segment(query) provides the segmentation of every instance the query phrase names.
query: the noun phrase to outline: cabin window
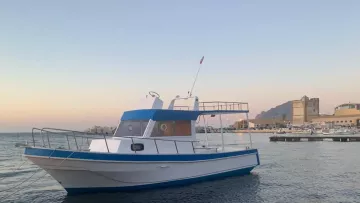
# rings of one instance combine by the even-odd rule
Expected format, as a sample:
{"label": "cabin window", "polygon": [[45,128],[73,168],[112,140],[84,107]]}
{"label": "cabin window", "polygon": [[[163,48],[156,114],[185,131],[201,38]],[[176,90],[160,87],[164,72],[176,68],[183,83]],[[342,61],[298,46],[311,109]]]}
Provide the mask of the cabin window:
{"label": "cabin window", "polygon": [[175,121],[174,134],[174,136],[191,136],[191,121]]}
{"label": "cabin window", "polygon": [[126,121],[121,121],[116,133],[115,136],[119,137],[132,136],[143,136],[143,134],[145,130],[148,123],[148,121],[146,120],[130,120]]}
{"label": "cabin window", "polygon": [[183,120],[185,121],[157,121],[154,126],[153,133],[152,131],[151,137],[171,136],[191,136],[191,121]]}

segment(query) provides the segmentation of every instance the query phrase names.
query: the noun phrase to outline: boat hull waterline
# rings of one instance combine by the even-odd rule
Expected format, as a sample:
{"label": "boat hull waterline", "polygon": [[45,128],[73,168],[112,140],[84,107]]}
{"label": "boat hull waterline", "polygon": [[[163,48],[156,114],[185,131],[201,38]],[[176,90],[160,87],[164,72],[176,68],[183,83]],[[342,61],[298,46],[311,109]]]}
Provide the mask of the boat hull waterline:
{"label": "boat hull waterline", "polygon": [[258,152],[256,149],[208,154],[191,154],[153,155],[134,155],[85,152],[79,152],[29,147],[25,149],[25,156],[35,164],[47,171],[51,176],[61,184],[70,195],[85,193],[127,191],[134,191],[184,185],[205,181],[219,179],[232,176],[236,176],[249,174],[253,168],[260,164]]}

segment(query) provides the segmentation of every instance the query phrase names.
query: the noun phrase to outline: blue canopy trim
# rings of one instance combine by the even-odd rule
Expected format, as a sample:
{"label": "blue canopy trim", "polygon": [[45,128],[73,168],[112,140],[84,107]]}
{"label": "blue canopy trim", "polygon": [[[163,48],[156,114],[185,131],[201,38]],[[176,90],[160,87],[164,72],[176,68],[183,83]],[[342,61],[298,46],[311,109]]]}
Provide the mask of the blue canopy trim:
{"label": "blue canopy trim", "polygon": [[197,120],[198,116],[203,115],[229,114],[242,113],[247,113],[250,111],[246,110],[223,110],[201,111],[196,111],[178,110],[156,109],[139,109],[141,110],[136,110],[128,111],[124,112],[121,119],[122,121],[131,120],[147,120],[151,119],[156,121],[179,120]]}

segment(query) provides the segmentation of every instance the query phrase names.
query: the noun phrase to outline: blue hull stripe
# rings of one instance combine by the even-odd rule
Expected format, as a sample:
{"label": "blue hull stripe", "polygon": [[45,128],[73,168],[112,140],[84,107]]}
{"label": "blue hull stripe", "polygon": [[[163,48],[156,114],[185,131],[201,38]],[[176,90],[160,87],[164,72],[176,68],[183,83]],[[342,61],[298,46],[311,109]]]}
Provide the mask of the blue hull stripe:
{"label": "blue hull stripe", "polygon": [[254,167],[250,167],[248,168],[240,169],[232,171],[230,171],[218,174],[208,175],[210,176],[199,177],[188,179],[172,181],[161,183],[150,184],[137,186],[117,187],[104,187],[82,188],[65,188],[65,189],[68,193],[68,195],[74,195],[88,193],[111,192],[125,192],[142,190],[151,189],[163,188],[179,186],[187,185],[200,182],[220,179],[233,176],[238,176],[245,175],[249,174]]}
{"label": "blue hull stripe", "polygon": [[90,160],[118,161],[143,161],[147,162],[152,161],[194,161],[209,160],[223,158],[231,157],[235,156],[258,153],[257,149],[254,149],[238,151],[220,153],[206,154],[180,154],[168,155],[160,154],[156,155],[134,154],[118,154],[108,153],[86,152],[75,152],[67,150],[57,150],[51,149],[37,148],[27,147],[24,154],[26,155],[39,156],[61,158],[68,158]]}

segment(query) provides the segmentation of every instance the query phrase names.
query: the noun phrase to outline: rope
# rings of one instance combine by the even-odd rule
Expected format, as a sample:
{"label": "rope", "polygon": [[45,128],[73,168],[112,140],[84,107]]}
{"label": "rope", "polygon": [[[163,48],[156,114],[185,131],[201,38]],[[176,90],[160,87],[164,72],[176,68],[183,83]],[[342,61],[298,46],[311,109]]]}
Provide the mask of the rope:
{"label": "rope", "polygon": [[[27,160],[24,161],[16,168],[12,170],[13,173],[21,168],[26,161],[27,163]],[[1,178],[0,177],[0,181],[1,181],[6,178],[5,176]],[[1,192],[1,191],[0,190],[0,192]]]}
{"label": "rope", "polygon": [[[9,190],[17,187],[21,185],[34,176],[38,171],[43,170],[43,169],[39,169],[39,170],[34,173],[34,174],[24,181],[23,181],[19,184],[16,186],[9,189],[4,190],[4,191],[8,191]],[[34,181],[32,182],[28,185],[26,186],[29,186],[34,183],[36,182],[47,175],[48,173],[44,170],[45,174],[40,177]],[[21,189],[14,191],[16,192],[10,193],[11,194],[5,196],[4,198],[3,196],[4,199],[9,197],[14,194],[26,188],[27,187],[22,187],[24,188],[19,188]],[[72,155],[75,151],[74,150],[71,154],[64,159],[57,165],[54,167],[58,167],[59,166]],[[55,150],[54,148],[54,150],[49,157],[50,158],[52,154]],[[2,190],[1,192],[3,192]]]}
{"label": "rope", "polygon": [[42,170],[43,169],[37,169],[32,175],[21,182],[21,183],[14,186],[0,191],[1,192],[3,192],[8,191],[17,187],[21,185],[30,179],[38,172]]}
{"label": "rope", "polygon": [[[15,192],[9,194],[2,198],[5,198],[3,199],[7,198],[12,195],[26,188],[27,187],[24,187],[20,189],[15,191]],[[28,185],[26,186],[29,186],[33,183],[40,179],[41,178],[48,173],[45,171],[45,174],[38,179],[35,179],[37,180],[32,182]],[[36,174],[35,172],[33,175],[25,181],[24,181],[20,184],[16,186],[19,186],[24,183],[31,178],[33,178],[31,177]],[[11,188],[12,189],[15,187]],[[38,171],[40,171],[39,169]]]}
{"label": "rope", "polygon": [[[8,191],[14,189],[23,184],[27,181],[31,179],[36,173],[42,170],[44,170],[40,168],[38,169],[29,177],[25,179],[18,184],[12,187],[8,188],[4,190],[1,190],[0,192],[3,192]],[[54,148],[54,151],[50,154],[49,159],[55,150]]]}

